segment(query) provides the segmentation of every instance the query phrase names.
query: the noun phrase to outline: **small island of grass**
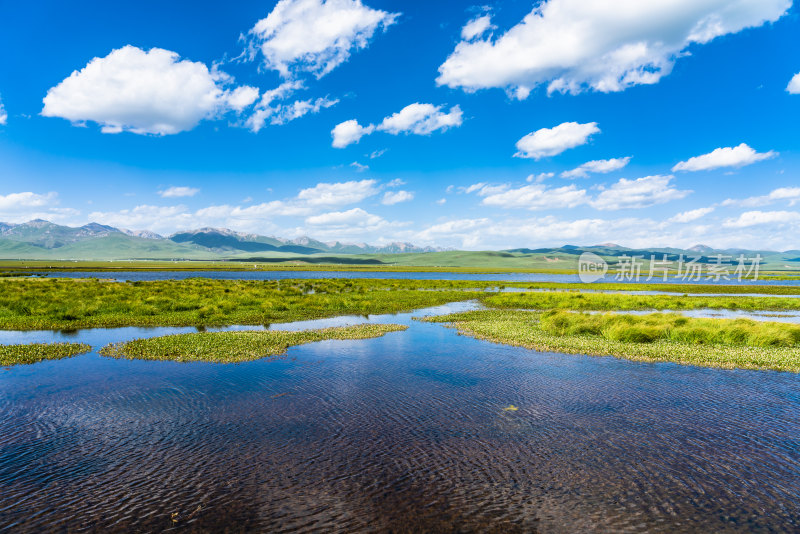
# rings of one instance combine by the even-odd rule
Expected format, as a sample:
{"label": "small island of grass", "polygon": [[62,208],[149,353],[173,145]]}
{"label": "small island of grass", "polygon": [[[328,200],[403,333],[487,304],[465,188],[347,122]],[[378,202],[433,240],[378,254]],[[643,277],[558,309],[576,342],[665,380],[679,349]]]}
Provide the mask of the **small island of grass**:
{"label": "small island of grass", "polygon": [[301,331],[244,331],[182,334],[140,339],[108,345],[99,350],[101,355],[115,358],[132,359],[163,360],[183,362],[192,362],[199,361],[221,363],[235,363],[249,361],[284,354],[289,347],[324,340],[354,340],[380,337],[387,333],[406,330],[407,326],[392,324],[364,324],[351,326]]}
{"label": "small island of grass", "polygon": [[622,314],[591,314],[562,311],[539,312],[512,310],[483,310],[421,319],[428,322],[450,323],[462,334],[485,340],[543,351],[615,357],[641,361],[666,362],[722,368],[733,368],[800,372],[800,326],[747,320],[705,319],[690,318],[675,314],[650,314],[641,316]]}
{"label": "small island of grass", "polygon": [[0,366],[8,366],[22,364],[30,364],[45,360],[60,359],[70,357],[90,351],[92,346],[82,343],[35,343],[31,344],[0,345]]}

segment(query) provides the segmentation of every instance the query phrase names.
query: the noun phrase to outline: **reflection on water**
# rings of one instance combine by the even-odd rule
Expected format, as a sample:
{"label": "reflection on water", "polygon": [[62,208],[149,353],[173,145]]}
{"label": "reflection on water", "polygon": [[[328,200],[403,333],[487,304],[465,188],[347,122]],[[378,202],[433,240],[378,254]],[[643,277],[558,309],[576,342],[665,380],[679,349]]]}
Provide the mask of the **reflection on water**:
{"label": "reflection on water", "polygon": [[[371,340],[322,342],[289,349],[287,356],[234,365],[113,360],[91,355],[0,370],[0,531],[265,531],[604,532],[615,531],[686,532],[799,531],[800,521],[800,378],[788,373],[719,370],[537,352],[478,341],[439,325],[414,322],[407,315],[369,318],[411,324],[410,330]],[[140,328],[79,332],[75,339],[98,344],[143,335]]]}

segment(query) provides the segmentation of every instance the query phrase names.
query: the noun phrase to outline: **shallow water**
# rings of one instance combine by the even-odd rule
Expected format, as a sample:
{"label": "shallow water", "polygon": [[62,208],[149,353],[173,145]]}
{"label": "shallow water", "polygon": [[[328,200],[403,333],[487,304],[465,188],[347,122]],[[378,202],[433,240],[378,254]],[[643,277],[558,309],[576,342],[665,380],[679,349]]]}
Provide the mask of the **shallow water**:
{"label": "shallow water", "polygon": [[[43,271],[38,274],[49,277],[94,278],[112,279],[122,281],[145,281],[174,279],[179,280],[200,277],[214,279],[259,280],[306,279],[340,278],[347,279],[381,279],[498,281],[513,282],[555,282],[576,283],[581,282],[577,274],[526,273],[463,273],[441,272],[382,272],[372,271],[368,272],[350,271],[253,271],[130,271],[108,272],[80,271]],[[740,283],[743,285],[774,285],[791,286],[800,285],[800,280],[757,280]],[[692,281],[671,278],[666,281],[655,279],[647,283],[714,284],[706,280]],[[599,282],[618,282],[612,275]],[[725,285],[741,285],[734,281],[727,281]],[[635,281],[624,280],[620,282],[635,284]]]}
{"label": "shallow water", "polygon": [[[800,378],[788,373],[720,370],[538,352],[479,341],[438,325],[410,321],[411,314],[368,318],[410,324],[410,329],[373,340],[320,342],[290,349],[287,356],[234,365],[114,360],[91,355],[0,370],[0,529],[18,532],[77,531],[261,531],[610,532],[798,532],[800,522]],[[110,341],[163,333],[161,329],[82,330],[69,339],[98,345]],[[366,320],[353,317],[327,320],[316,327]],[[461,304],[441,307],[439,313],[464,308]],[[512,403],[519,411],[503,410]]]}

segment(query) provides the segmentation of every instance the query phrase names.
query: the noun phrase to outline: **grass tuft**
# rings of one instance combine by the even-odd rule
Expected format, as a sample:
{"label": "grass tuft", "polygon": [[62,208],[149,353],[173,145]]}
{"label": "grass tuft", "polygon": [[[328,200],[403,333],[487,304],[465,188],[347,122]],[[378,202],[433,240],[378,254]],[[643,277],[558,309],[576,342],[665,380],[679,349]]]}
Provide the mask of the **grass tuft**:
{"label": "grass tuft", "polygon": [[607,356],[643,361],[666,362],[722,368],[733,368],[800,372],[800,349],[796,335],[797,327],[789,327],[783,324],[721,319],[698,319],[658,314],[647,316],[633,316],[609,314],[602,316],[574,313],[560,311],[547,313],[513,310],[483,310],[421,319],[427,322],[450,323],[462,334],[485,340],[518,346],[540,351]]}
{"label": "grass tuft", "polygon": [[390,332],[406,330],[408,326],[393,324],[367,324],[353,326],[301,331],[247,331],[182,334],[140,339],[108,345],[100,349],[100,354],[108,357],[130,359],[165,360],[183,362],[193,362],[200,361],[222,363],[235,363],[254,360],[266,357],[284,354],[289,347],[302,344],[326,340],[353,340],[379,337]]}
{"label": "grass tuft", "polygon": [[86,344],[80,343],[36,343],[32,344],[0,345],[0,366],[8,366],[22,364],[32,364],[40,361],[67,358],[90,351],[92,347]]}

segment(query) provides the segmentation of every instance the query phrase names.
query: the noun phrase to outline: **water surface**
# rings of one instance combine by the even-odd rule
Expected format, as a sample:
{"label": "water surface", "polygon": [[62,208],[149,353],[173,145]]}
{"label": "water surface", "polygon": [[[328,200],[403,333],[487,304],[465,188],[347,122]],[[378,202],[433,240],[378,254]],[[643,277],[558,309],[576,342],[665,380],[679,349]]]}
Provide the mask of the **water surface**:
{"label": "water surface", "polygon": [[[438,325],[410,321],[411,313],[392,316],[338,318],[315,323],[312,327],[369,320],[410,324],[409,330],[370,340],[319,342],[290,349],[287,356],[234,365],[114,360],[93,354],[0,370],[0,529],[17,532],[290,531],[370,532],[379,531],[492,532],[798,532],[800,523],[800,378],[790,373],[720,370],[538,352],[479,341]],[[95,344],[167,332],[177,329],[97,329],[72,333],[33,333]],[[438,308],[440,313],[465,307],[458,304]]]}

